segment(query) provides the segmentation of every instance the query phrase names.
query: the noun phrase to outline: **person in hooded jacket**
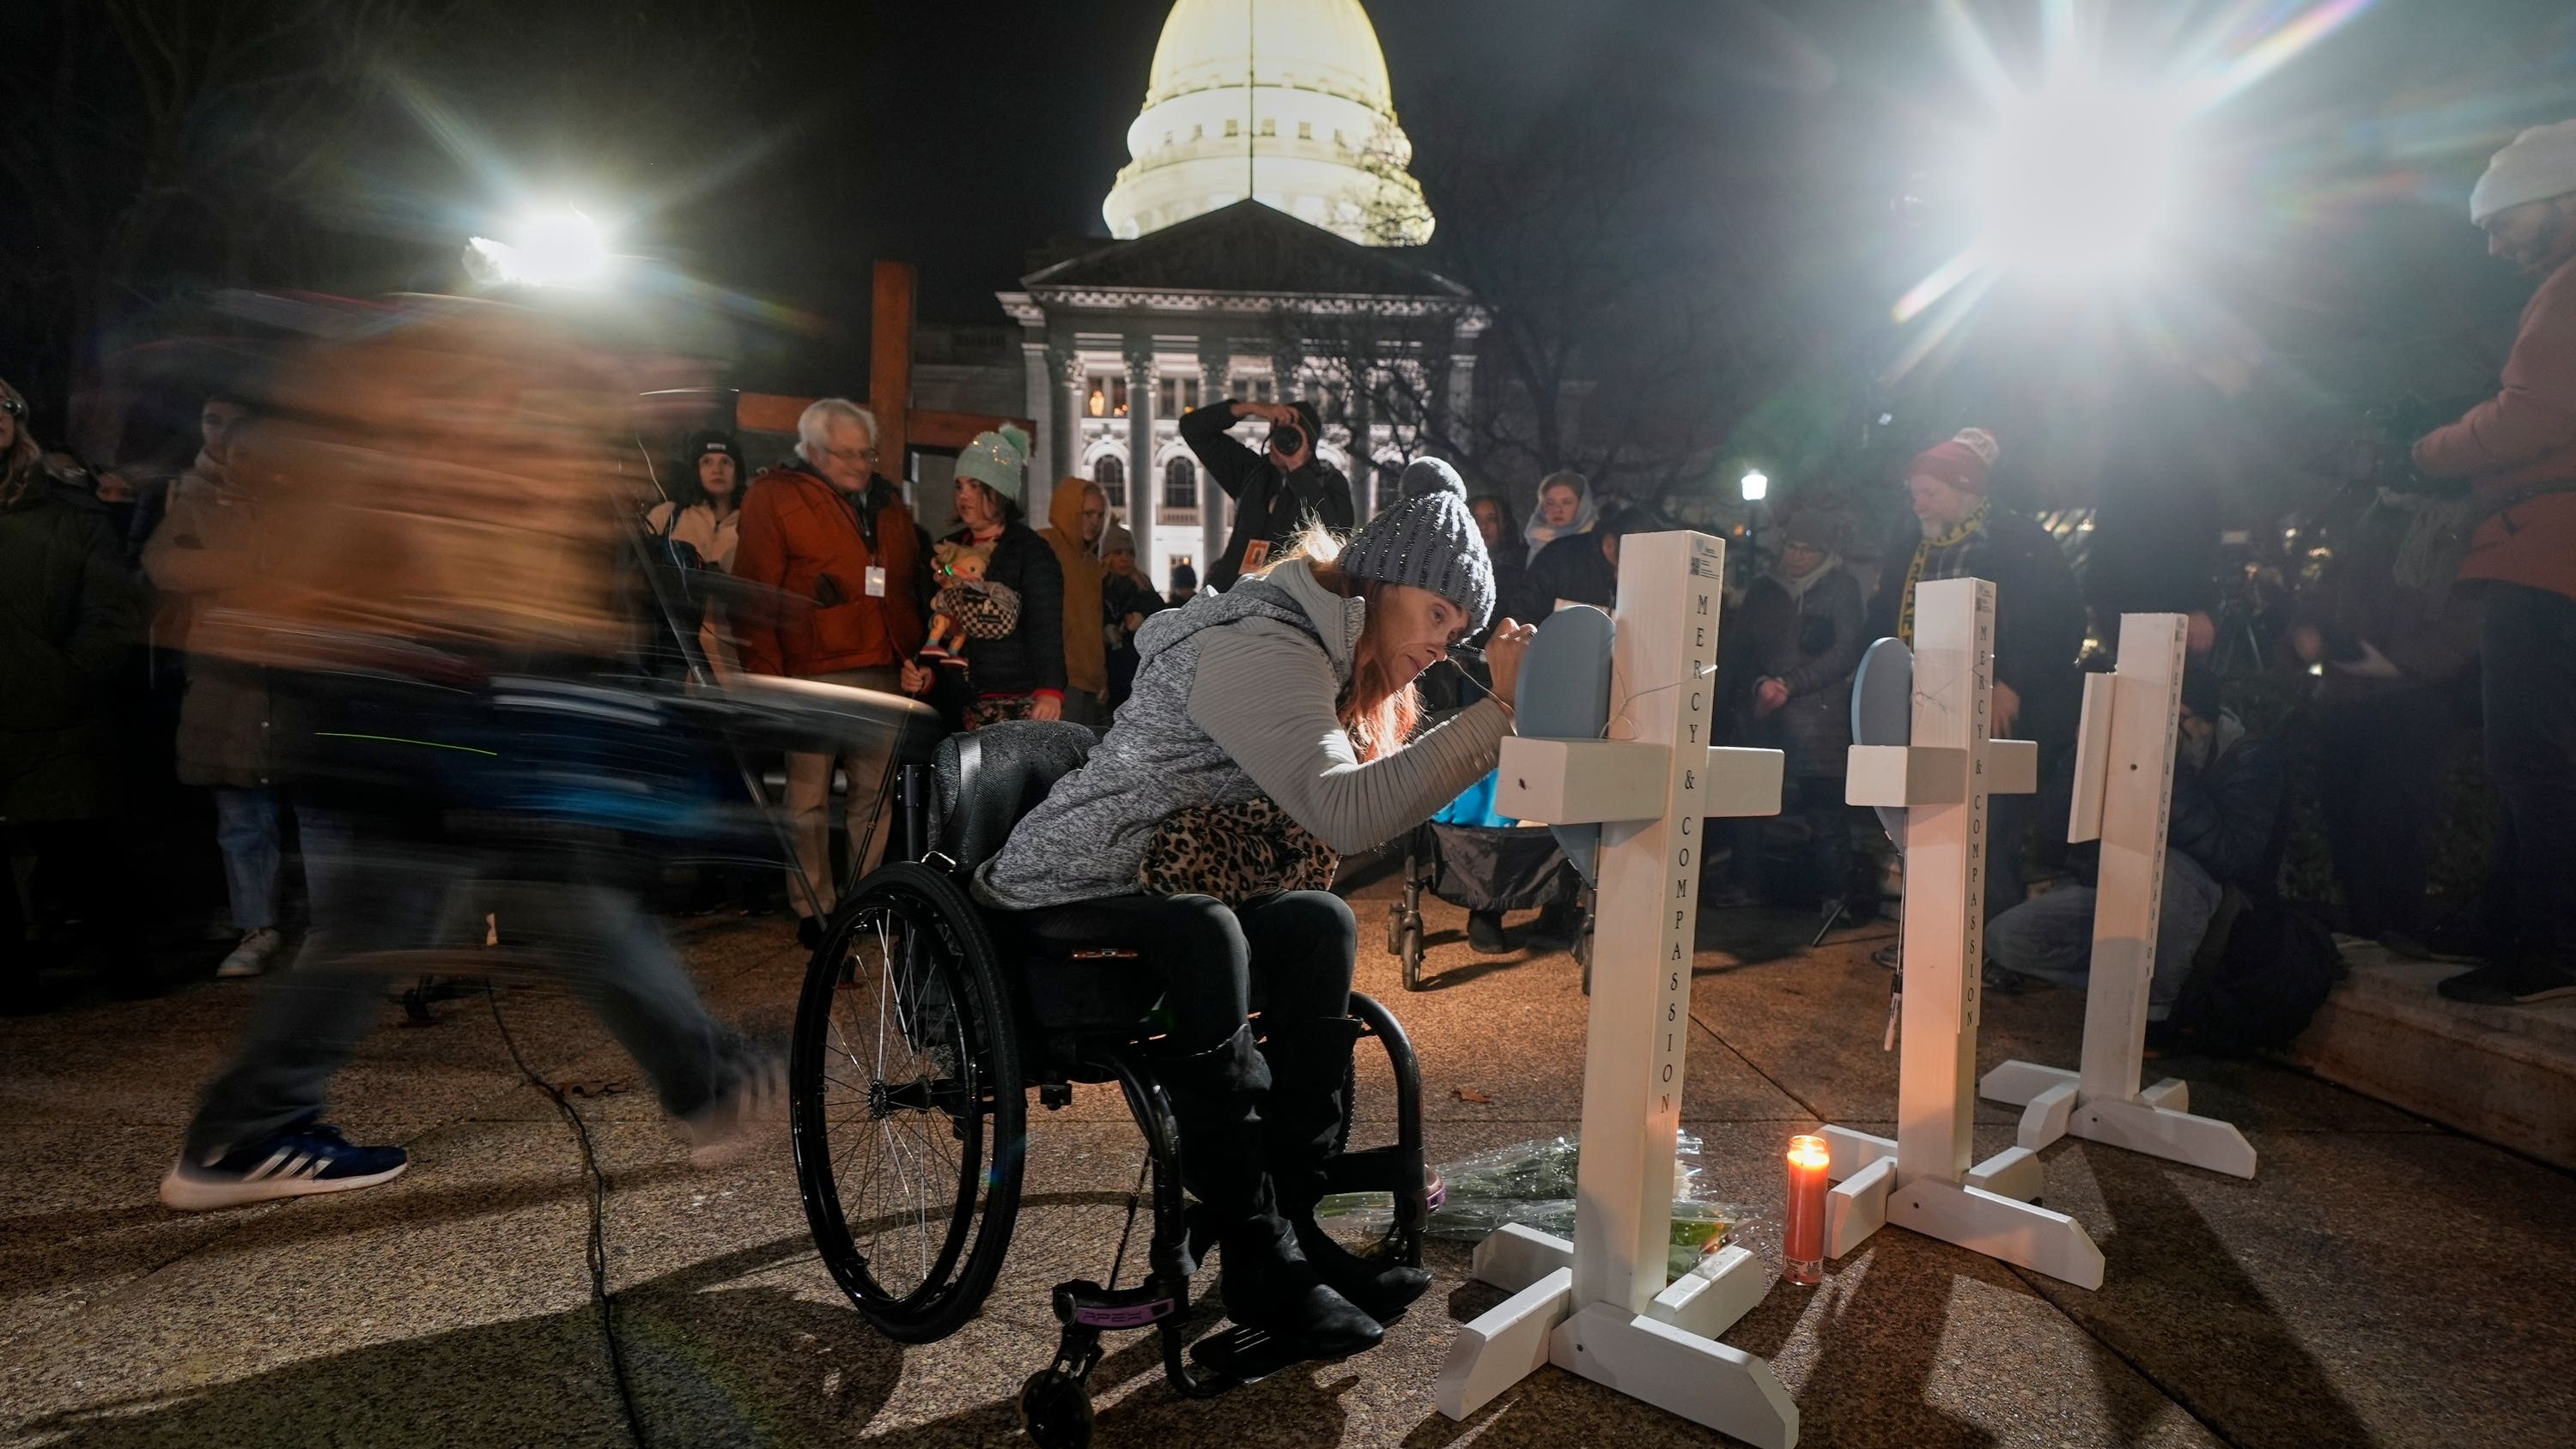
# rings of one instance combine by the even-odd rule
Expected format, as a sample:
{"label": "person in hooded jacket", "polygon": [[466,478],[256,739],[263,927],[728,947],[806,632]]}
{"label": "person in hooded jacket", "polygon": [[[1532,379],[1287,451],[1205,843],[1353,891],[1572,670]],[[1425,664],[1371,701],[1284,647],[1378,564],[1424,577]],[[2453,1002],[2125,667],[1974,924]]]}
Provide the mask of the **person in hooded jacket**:
{"label": "person in hooded jacket", "polygon": [[[1016,619],[1003,637],[983,639],[969,629],[964,648],[966,701],[961,710],[968,731],[1003,720],[1063,718],[1067,681],[1063,612],[1065,580],[1054,549],[1024,522],[1021,504],[1029,439],[1017,427],[979,433],[955,464],[955,510],[963,526],[940,541],[943,546],[976,551],[984,560],[983,581],[1015,591],[1019,600]],[[933,666],[908,660],[902,668],[903,689],[917,695],[929,693],[936,683]]]}
{"label": "person in hooded jacket", "polygon": [[[1358,929],[1349,904],[1327,890],[1337,854],[1368,848],[1411,828],[1495,766],[1530,629],[1506,620],[1485,648],[1497,693],[1419,735],[1414,679],[1490,617],[1492,572],[1453,469],[1419,459],[1404,474],[1402,499],[1341,546],[1319,531],[1261,573],[1147,620],[1138,640],[1144,666],[1109,732],[976,873],[971,889],[1045,953],[1111,937],[1141,952],[1134,966],[1161,982],[1170,1023],[1156,1071],[1179,1122],[1185,1178],[1216,1230],[1228,1314],[1312,1357],[1339,1358],[1377,1345],[1381,1323],[1429,1287],[1421,1269],[1381,1267],[1344,1251],[1313,1218],[1340,1123],[1357,1024],[1348,1014]],[[1258,1008],[1267,1032],[1259,1044],[1246,1018]],[[1237,864],[1254,858],[1286,864],[1255,873]]]}
{"label": "person in hooded jacket", "polygon": [[1531,566],[1523,588],[1532,608],[1543,604],[1550,613],[1561,603],[1589,604],[1608,610],[1615,608],[1621,540],[1626,533],[1644,531],[1654,525],[1652,517],[1643,508],[1624,507],[1603,512],[1583,531],[1569,532],[1546,546]]}
{"label": "person in hooded jacket", "polygon": [[1541,554],[1553,543],[1594,530],[1602,511],[1585,477],[1576,471],[1562,470],[1543,477],[1537,493],[1535,514],[1523,532],[1526,542],[1525,563],[1534,568]]}
{"label": "person in hooded jacket", "polygon": [[1038,531],[1055,553],[1063,579],[1064,652],[1067,688],[1063,717],[1085,725],[1105,723],[1109,685],[1106,636],[1100,626],[1105,578],[1100,544],[1109,519],[1106,492],[1090,480],[1070,477],[1059,481],[1050,500],[1050,526]]}
{"label": "person in hooded jacket", "polygon": [[[1869,641],[1859,587],[1841,561],[1839,521],[1813,508],[1794,512],[1783,529],[1782,555],[1771,570],[1753,582],[1731,618],[1727,647],[1750,652],[1743,697],[1735,700],[1739,743],[1784,751],[1784,814],[1802,816],[1810,834],[1809,865],[1829,900],[1839,900],[1850,886],[1853,856],[1844,787],[1854,672]],[[1744,906],[1760,902],[1754,871],[1764,822],[1751,817],[1733,823],[1732,883],[1709,896],[1711,906]]]}
{"label": "person in hooded jacket", "polygon": [[[1205,577],[1207,589],[1226,590],[1243,574],[1258,571],[1272,555],[1281,553],[1313,522],[1346,533],[1357,521],[1350,480],[1316,455],[1321,433],[1320,415],[1310,403],[1268,403],[1238,400],[1217,402],[1184,414],[1178,426],[1182,440],[1234,503],[1234,523],[1228,543]],[[1264,451],[1257,454],[1230,436],[1227,430],[1243,418],[1261,418],[1273,427]],[[1182,588],[1176,576],[1172,586],[1178,595]]]}

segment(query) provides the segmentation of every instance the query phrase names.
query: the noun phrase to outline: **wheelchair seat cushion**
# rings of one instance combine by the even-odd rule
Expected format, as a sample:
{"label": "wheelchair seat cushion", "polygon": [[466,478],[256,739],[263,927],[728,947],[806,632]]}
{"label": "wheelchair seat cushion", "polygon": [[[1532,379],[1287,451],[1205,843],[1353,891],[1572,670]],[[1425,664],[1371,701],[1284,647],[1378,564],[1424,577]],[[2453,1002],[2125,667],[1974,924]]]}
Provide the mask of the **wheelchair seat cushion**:
{"label": "wheelchair seat cushion", "polygon": [[950,737],[938,747],[934,761],[937,814],[934,847],[971,871],[1000,849],[1017,823],[1044,800],[1057,781],[1080,767],[1099,737],[1088,726],[1062,721],[1013,721]]}
{"label": "wheelchair seat cushion", "polygon": [[1133,916],[1078,904],[1010,917],[1016,927],[1013,954],[1035,1026],[1050,1030],[1127,1031],[1138,1029],[1163,995],[1160,982],[1136,957],[1133,944],[1122,937],[1136,928]]}

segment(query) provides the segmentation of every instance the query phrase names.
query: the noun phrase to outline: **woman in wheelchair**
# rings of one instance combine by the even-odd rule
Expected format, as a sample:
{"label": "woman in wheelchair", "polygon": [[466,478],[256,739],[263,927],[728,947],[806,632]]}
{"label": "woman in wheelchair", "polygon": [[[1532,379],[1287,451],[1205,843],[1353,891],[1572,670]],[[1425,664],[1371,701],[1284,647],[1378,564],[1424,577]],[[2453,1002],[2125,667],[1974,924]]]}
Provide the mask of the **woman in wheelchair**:
{"label": "woman in wheelchair", "polygon": [[974,877],[973,892],[1044,947],[1110,940],[1127,943],[1162,986],[1170,1025],[1156,1069],[1181,1132],[1183,1174],[1219,1247],[1222,1297],[1231,1318],[1325,1359],[1373,1348],[1385,1320],[1427,1289],[1419,1268],[1377,1266],[1346,1251],[1314,1221],[1359,1026],[1348,1014],[1358,935],[1350,907],[1327,890],[1338,853],[1367,848],[1411,828],[1492,768],[1512,723],[1509,701],[1531,629],[1504,620],[1487,649],[1494,695],[1416,738],[1415,677],[1486,622],[1494,602],[1493,574],[1459,478],[1444,462],[1418,460],[1405,471],[1402,500],[1340,546],[1320,528],[1261,574],[1152,618],[1135,641],[1142,659],[1132,695],[1080,769],[1063,778]]}

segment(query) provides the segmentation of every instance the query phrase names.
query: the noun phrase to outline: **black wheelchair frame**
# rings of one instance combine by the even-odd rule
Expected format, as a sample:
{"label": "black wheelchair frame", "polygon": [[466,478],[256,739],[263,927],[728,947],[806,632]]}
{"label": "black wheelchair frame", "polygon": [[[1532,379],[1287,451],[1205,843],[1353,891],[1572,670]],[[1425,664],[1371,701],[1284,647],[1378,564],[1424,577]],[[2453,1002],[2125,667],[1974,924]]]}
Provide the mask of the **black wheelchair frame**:
{"label": "black wheelchair frame", "polygon": [[[1118,1287],[1142,1194],[1141,1175],[1107,1280],[1065,1280],[1051,1292],[1060,1337],[1053,1361],[1021,1387],[1022,1423],[1040,1445],[1085,1445],[1092,1425],[1088,1381],[1107,1331],[1154,1329],[1168,1383],[1183,1397],[1210,1398],[1297,1361],[1255,1331],[1237,1327],[1190,1344],[1192,1275],[1200,1252],[1183,1199],[1181,1146],[1170,1106],[1154,1075],[1151,983],[1126,966],[1137,954],[1108,941],[1060,959],[1029,960],[965,893],[967,864],[933,845],[933,767],[908,761],[895,766],[899,855],[856,885],[833,914],[804,981],[790,1057],[790,1109],[800,1191],[819,1252],[836,1281],[871,1325],[900,1342],[937,1342],[975,1316],[1000,1273],[1020,1205],[1030,1091],[1048,1111],[1071,1105],[1074,1083],[1116,1083],[1146,1145],[1153,1201],[1143,1279]],[[1390,1193],[1394,1223],[1371,1254],[1418,1266],[1427,1218],[1442,1194],[1425,1169],[1418,1065],[1400,1023],[1376,1001],[1354,991],[1350,1010],[1389,1057],[1398,1096],[1396,1142],[1354,1151],[1347,1146],[1356,1104],[1346,1090],[1343,1149],[1327,1162],[1331,1191]],[[868,1147],[847,1145],[855,1112],[905,1160],[914,1152],[941,1158],[954,1139],[957,1199],[934,1212],[926,1201],[913,1207],[915,1285],[903,1259],[878,1244],[888,1216],[843,1200],[848,1176]],[[861,1061],[839,1021],[845,1003],[868,992],[871,979],[879,1002],[874,1062]],[[1031,974],[1098,988],[1107,1009],[1085,1012],[1031,1001]],[[908,1080],[886,1062],[888,1044],[919,1059]],[[857,1065],[864,1084],[837,1074]]]}

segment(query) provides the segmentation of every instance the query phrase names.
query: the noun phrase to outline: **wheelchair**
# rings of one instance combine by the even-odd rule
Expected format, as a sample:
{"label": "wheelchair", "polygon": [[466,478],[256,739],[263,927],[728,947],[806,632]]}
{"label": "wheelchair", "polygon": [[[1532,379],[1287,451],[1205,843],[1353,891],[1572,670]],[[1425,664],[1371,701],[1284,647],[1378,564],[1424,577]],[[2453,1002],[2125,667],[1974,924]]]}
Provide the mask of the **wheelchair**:
{"label": "wheelchair", "polygon": [[[862,1316],[889,1339],[922,1344],[946,1338],[979,1313],[1004,1264],[1022,1201],[1030,1094],[1049,1112],[1071,1105],[1074,1083],[1115,1083],[1145,1143],[1146,1160],[1105,1282],[1087,1277],[1057,1284],[1051,1298],[1060,1337],[1053,1361],[1024,1382],[1018,1407],[1031,1439],[1048,1447],[1087,1445],[1092,1425],[1088,1380],[1109,1330],[1155,1331],[1167,1382],[1183,1397],[1209,1398],[1297,1361],[1256,1331],[1237,1327],[1188,1345],[1195,1255],[1181,1187],[1181,1143],[1152,1063],[1158,988],[1136,966],[1133,944],[1102,938],[1029,939],[1016,923],[993,919],[967,895],[966,879],[1097,742],[1090,728],[1069,723],[1014,722],[941,741],[928,761],[897,759],[894,787],[899,856],[863,878],[831,916],[804,980],[789,1058],[790,1113],[799,1190],[820,1257]],[[1394,1143],[1352,1149],[1352,1073],[1339,1151],[1328,1163],[1330,1191],[1389,1193],[1393,1222],[1369,1254],[1418,1267],[1427,1218],[1443,1194],[1426,1176],[1417,1061],[1398,1021],[1375,1001],[1354,991],[1350,1011],[1389,1057],[1399,1105]],[[1119,1287],[1148,1176],[1152,1204],[1141,1279]]]}

